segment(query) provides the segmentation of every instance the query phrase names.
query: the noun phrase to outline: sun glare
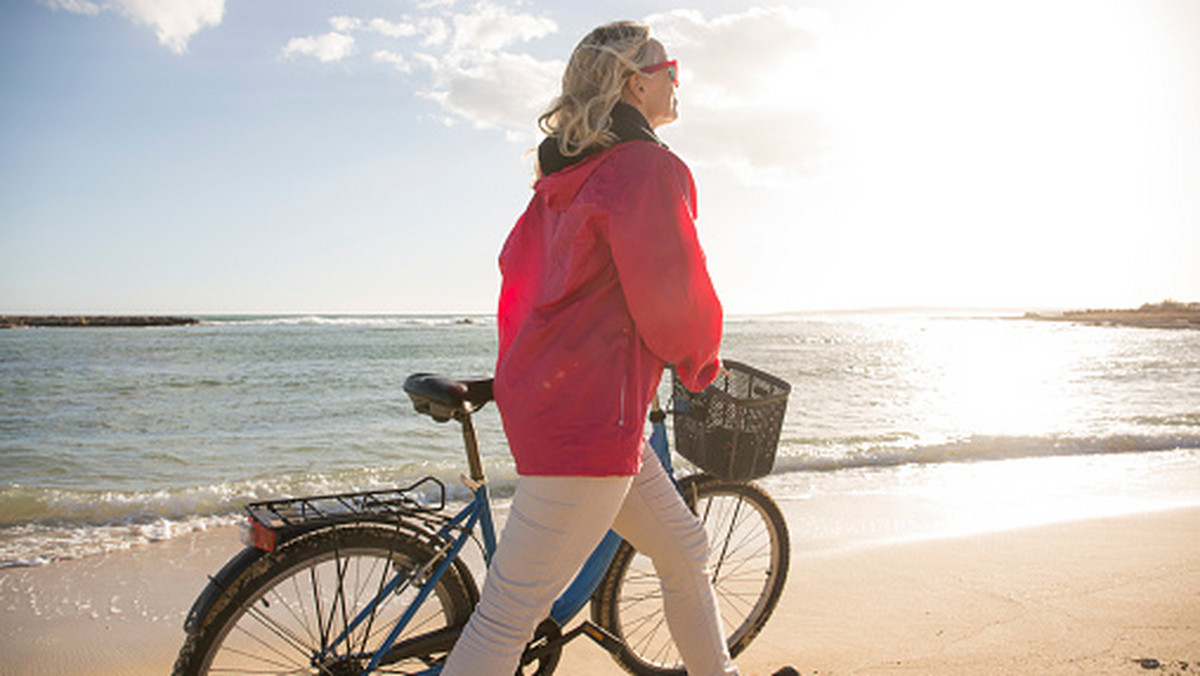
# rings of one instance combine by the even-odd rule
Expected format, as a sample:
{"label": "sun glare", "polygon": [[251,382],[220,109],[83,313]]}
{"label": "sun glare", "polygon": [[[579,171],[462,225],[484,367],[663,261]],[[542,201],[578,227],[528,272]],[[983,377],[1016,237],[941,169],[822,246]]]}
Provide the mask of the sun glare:
{"label": "sun glare", "polygon": [[1077,356],[1055,341],[1046,340],[1045,332],[1031,330],[1031,325],[999,319],[994,322],[959,322],[951,320],[925,331],[915,343],[920,348],[914,357],[926,373],[922,396],[929,428],[943,430],[948,440],[959,434],[1001,437],[1044,436],[1072,428],[1074,420],[1068,388]]}
{"label": "sun glare", "polygon": [[1152,19],[1132,6],[1078,2],[1037,3],[1028,0],[998,5],[930,0],[872,5],[870,12],[834,15],[810,62],[784,64],[791,74],[779,81],[805,83],[805,87],[779,88],[780,105],[811,106],[820,111],[834,140],[833,175],[853,188],[837,214],[847,242],[861,249],[860,264],[891,278],[896,296],[881,302],[982,305],[1088,296],[1120,297],[1123,290],[1115,279],[1070,274],[1065,266],[1106,265],[1150,253],[1129,251],[1127,232],[1145,221],[1155,180],[1156,154],[1181,122],[1170,118],[1170,77],[1154,59]]}

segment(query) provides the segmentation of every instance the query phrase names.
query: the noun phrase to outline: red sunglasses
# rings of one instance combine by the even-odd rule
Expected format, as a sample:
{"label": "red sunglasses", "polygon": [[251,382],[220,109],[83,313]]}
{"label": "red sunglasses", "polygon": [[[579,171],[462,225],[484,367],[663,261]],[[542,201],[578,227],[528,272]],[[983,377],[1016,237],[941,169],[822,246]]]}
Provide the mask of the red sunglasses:
{"label": "red sunglasses", "polygon": [[639,69],[644,74],[652,74],[661,70],[666,69],[669,78],[673,85],[678,86],[679,82],[678,77],[679,69],[677,60],[670,60],[649,65]]}

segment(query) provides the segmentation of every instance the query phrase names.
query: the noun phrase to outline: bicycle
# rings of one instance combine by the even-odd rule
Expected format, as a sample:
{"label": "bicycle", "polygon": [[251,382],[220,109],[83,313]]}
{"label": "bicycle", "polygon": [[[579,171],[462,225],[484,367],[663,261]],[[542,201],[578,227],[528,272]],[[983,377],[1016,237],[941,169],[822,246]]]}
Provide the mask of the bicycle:
{"label": "bicycle", "polygon": [[[413,374],[403,384],[417,411],[439,422],[460,422],[470,472],[463,477],[472,499],[453,515],[447,513],[445,484],[431,476],[403,488],[260,502],[248,505],[243,537],[247,546],[214,575],[193,606],[185,623],[186,638],[173,670],[179,676],[219,673],[356,674],[436,674],[479,599],[478,587],[462,556],[467,543],[474,540],[487,564],[496,547],[496,531],[472,415],[492,399],[491,380],[458,381],[431,374]],[[786,583],[790,547],[785,519],[771,496],[747,479],[770,472],[789,385],[737,362],[726,361],[724,374],[702,394],[689,393],[675,377],[673,391],[676,441],[690,461],[721,474],[695,473],[675,481],[687,502],[704,521],[709,538],[710,568],[730,651],[734,656],[743,651],[769,619]],[[565,644],[582,635],[594,640],[630,673],[649,676],[685,674],[665,627],[657,578],[649,561],[611,531],[556,602],[525,651],[519,673],[545,675],[554,672]],[[655,405],[650,441],[669,475],[674,476],[666,435],[665,416]],[[591,617],[567,632],[563,628],[591,601]]]}

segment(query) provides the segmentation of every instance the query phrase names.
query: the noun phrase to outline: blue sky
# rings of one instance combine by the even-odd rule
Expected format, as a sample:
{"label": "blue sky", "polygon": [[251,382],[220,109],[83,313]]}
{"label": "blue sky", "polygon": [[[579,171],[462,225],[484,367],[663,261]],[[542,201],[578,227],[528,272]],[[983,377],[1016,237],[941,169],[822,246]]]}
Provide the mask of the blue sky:
{"label": "blue sky", "polygon": [[647,20],[681,63],[680,121],[660,132],[697,175],[701,232],[718,290],[731,313],[907,306],[1038,307],[1120,306],[1170,298],[1200,301],[1200,3],[1189,0],[818,0],[802,3],[629,1],[602,4],[512,0],[174,0],[12,0],[0,10],[0,313],[246,313],[491,311],[498,286],[495,254],[530,195],[534,118],[551,97],[570,48],[593,26],[618,18]]}

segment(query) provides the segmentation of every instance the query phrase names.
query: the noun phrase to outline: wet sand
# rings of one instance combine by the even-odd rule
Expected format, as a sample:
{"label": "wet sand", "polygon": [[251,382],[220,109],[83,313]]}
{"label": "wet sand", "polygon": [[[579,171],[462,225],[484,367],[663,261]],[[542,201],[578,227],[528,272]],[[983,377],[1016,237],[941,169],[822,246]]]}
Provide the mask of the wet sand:
{"label": "wet sand", "polygon": [[[781,500],[793,531],[793,553],[789,581],[782,601],[765,630],[737,661],[743,675],[767,675],[783,664],[795,665],[802,674],[1186,674],[1200,672],[1200,508],[1186,508],[1024,528],[1019,530],[905,542],[811,540],[795,526],[827,512],[815,497]],[[221,527],[130,550],[34,567],[0,569],[0,674],[167,674],[183,638],[182,622],[207,576],[240,548],[235,529]],[[612,675],[623,673],[596,645],[582,639],[568,646],[557,673],[572,676]],[[883,506],[876,499],[860,507],[898,516],[907,506],[898,498]]]}

